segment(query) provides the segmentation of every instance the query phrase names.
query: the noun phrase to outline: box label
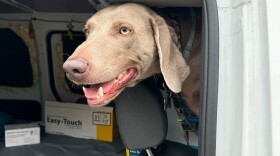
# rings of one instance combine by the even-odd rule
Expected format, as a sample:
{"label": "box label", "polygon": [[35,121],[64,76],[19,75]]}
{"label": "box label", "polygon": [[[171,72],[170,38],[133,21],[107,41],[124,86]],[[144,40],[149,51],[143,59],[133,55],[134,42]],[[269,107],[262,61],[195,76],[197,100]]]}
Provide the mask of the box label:
{"label": "box label", "polygon": [[65,117],[49,116],[47,116],[46,122],[54,124],[59,125],[63,124],[64,126],[73,127],[79,127],[83,125],[82,121],[80,120],[72,120],[68,119]]}
{"label": "box label", "polygon": [[103,107],[96,109],[91,108],[87,105],[71,103],[66,103],[50,101],[45,102],[45,114],[46,132],[54,134],[65,135],[81,138],[102,140],[105,141],[112,141],[113,139],[114,126],[113,115],[113,107]]}
{"label": "box label", "polygon": [[111,114],[107,113],[105,113],[93,112],[93,124],[96,125],[101,125],[110,126],[111,124]]}
{"label": "box label", "polygon": [[40,131],[39,127],[34,127],[36,128],[17,129],[11,130],[6,130],[5,133],[5,143],[6,147],[16,146],[25,145],[36,144],[40,143]]}

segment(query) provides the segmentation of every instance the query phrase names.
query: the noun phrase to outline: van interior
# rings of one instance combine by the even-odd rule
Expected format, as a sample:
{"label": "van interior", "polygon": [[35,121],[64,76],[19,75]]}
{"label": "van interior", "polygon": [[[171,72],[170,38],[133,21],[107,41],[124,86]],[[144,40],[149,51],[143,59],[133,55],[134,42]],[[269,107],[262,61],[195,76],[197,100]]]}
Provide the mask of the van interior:
{"label": "van interior", "polygon": [[[34,155],[48,156],[52,155],[83,156],[100,156],[107,155],[118,156],[155,155],[174,146],[173,142],[178,143],[180,147],[176,147],[166,155],[181,155],[176,152],[182,150],[185,155],[215,155],[216,107],[217,100],[218,44],[217,9],[214,0],[160,0],[79,0],[43,0],[39,1],[33,0],[0,0],[0,65],[1,69],[0,84],[0,155],[7,156],[27,156]],[[135,96],[136,101],[129,101],[129,97],[123,96],[108,105],[114,109],[114,119],[119,132],[114,137],[112,141],[101,141],[94,138],[81,138],[67,135],[48,133],[46,129],[46,105],[50,101],[54,102],[87,106],[82,88],[74,84],[66,77],[62,67],[65,61],[86,38],[83,29],[87,19],[100,10],[108,6],[127,2],[140,3],[149,7],[162,16],[175,30],[180,42],[182,49],[195,38],[195,31],[202,32],[201,63],[202,61],[201,74],[200,114],[199,118],[191,112],[189,108],[185,107],[179,111],[172,103],[171,108],[163,109],[161,95],[155,97],[150,95],[162,94],[158,90],[150,89],[152,85],[146,80],[138,87],[131,89],[131,96]],[[40,143],[29,145],[28,144],[12,147],[6,147],[7,142],[7,125],[30,124],[37,124],[40,129]],[[156,140],[151,137],[160,136],[162,127],[166,128],[163,133],[164,137],[159,139],[158,147],[146,147]],[[145,100],[149,98],[159,104],[149,108]],[[154,110],[159,109],[154,115],[143,117],[148,109]],[[133,107],[126,106],[132,103],[139,104]],[[166,124],[158,120],[157,115],[161,120],[166,120]],[[147,129],[151,130],[147,134],[143,132]],[[170,141],[162,145],[163,140]],[[141,93],[144,97],[137,97]],[[138,131],[133,132],[137,127]],[[132,112],[137,109],[137,113]]]}

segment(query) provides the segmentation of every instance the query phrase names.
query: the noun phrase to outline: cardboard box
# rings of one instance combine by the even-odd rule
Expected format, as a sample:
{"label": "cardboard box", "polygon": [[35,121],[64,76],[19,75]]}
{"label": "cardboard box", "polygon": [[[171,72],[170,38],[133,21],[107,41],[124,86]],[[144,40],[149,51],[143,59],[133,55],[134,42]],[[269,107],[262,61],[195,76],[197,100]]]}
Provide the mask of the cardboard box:
{"label": "cardboard box", "polygon": [[29,123],[27,124],[21,124],[5,125],[5,146],[8,147],[26,145],[35,144],[39,144],[40,142],[40,128],[37,123]]}
{"label": "cardboard box", "polygon": [[71,136],[79,138],[94,139],[105,141],[113,141],[113,139],[118,133],[114,115],[113,107],[103,107],[93,108],[85,104],[69,103],[56,102],[52,101],[47,101],[45,104],[45,124],[47,133],[58,134]]}

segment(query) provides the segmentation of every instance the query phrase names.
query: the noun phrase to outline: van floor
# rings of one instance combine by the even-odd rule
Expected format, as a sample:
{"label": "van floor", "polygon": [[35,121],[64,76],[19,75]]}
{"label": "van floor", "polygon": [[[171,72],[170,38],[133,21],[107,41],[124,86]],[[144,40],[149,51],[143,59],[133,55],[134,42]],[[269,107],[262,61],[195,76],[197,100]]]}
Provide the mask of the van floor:
{"label": "van floor", "polygon": [[92,155],[97,156],[103,156],[107,155],[114,156],[125,156],[125,148],[120,138],[116,138],[113,142],[109,142],[99,141],[91,139],[81,139],[68,136],[57,135],[51,134],[41,134],[41,142],[40,144],[20,146],[14,147],[5,147],[5,139],[3,138],[0,139],[0,156],[33,156],[37,155],[44,156],[55,156],[53,155],[62,156],[88,156]]}

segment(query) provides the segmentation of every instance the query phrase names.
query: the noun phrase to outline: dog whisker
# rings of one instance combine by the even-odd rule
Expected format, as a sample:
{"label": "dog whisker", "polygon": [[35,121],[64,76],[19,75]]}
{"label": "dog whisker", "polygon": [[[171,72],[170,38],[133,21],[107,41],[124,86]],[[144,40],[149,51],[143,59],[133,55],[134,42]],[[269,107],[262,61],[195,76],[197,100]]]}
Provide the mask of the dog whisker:
{"label": "dog whisker", "polygon": [[66,58],[69,58],[71,55],[67,53],[63,53],[63,56],[66,56]]}

